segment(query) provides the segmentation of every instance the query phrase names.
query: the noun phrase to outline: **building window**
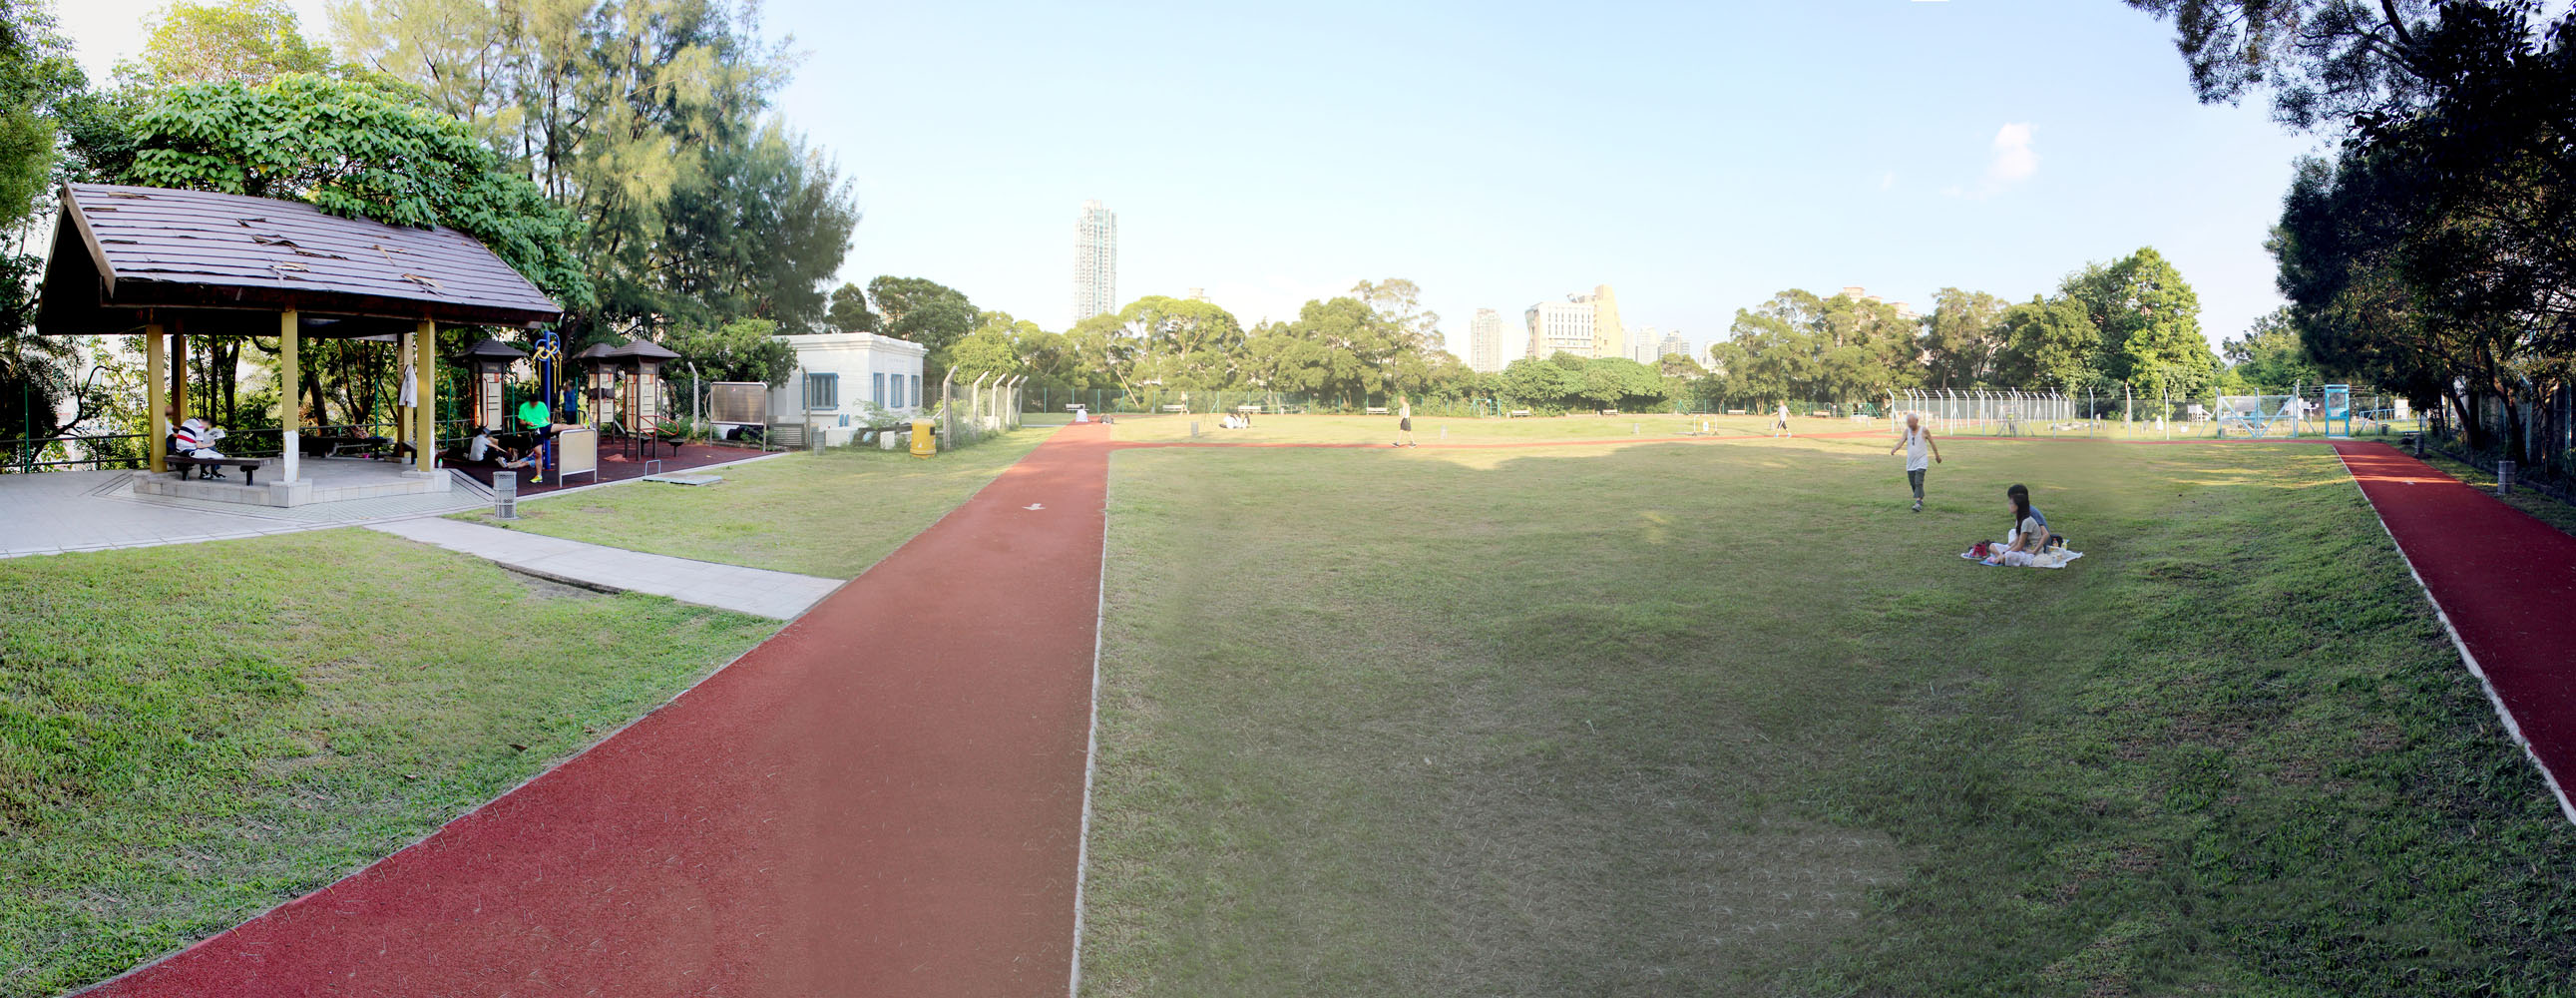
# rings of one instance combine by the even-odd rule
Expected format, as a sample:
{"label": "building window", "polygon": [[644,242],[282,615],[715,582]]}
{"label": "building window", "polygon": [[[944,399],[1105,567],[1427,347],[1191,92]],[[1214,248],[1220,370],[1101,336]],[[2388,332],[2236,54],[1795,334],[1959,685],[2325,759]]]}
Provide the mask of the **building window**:
{"label": "building window", "polygon": [[808,373],[805,378],[805,408],[809,411],[838,409],[837,385],[838,374],[822,373]]}
{"label": "building window", "polygon": [[880,371],[872,375],[872,403],[880,408],[885,407],[887,403],[886,390],[886,375]]}
{"label": "building window", "polygon": [[922,404],[921,395],[921,380],[919,375],[910,375],[909,379],[910,387],[910,403],[912,407],[917,408]]}

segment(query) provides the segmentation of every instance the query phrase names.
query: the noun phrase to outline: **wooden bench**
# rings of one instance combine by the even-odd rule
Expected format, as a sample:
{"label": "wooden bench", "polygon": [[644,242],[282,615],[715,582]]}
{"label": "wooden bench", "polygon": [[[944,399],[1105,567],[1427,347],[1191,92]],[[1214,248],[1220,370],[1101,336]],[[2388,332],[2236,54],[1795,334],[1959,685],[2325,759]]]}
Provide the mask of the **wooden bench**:
{"label": "wooden bench", "polygon": [[167,465],[178,472],[181,480],[189,480],[192,469],[232,467],[243,471],[245,485],[255,485],[255,472],[268,463],[266,459],[229,457],[217,458],[200,458],[169,453],[164,459]]}

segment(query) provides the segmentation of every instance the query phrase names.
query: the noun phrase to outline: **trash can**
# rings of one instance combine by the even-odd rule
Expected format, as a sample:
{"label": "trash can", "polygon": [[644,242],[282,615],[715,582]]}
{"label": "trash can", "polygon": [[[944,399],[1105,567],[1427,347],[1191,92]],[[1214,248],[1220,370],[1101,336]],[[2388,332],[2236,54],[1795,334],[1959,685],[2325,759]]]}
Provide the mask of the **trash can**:
{"label": "trash can", "polygon": [[912,425],[910,452],[915,457],[929,457],[935,455],[937,446],[934,436],[932,423],[927,420],[914,420]]}

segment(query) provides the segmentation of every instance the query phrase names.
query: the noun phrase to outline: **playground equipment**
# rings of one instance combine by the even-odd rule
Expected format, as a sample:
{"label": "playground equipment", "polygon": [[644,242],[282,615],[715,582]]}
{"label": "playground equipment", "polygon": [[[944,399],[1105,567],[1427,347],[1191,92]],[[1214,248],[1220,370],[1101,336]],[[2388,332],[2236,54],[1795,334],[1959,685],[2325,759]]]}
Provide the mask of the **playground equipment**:
{"label": "playground equipment", "polygon": [[2235,396],[2217,395],[2215,418],[2217,434],[2222,438],[2230,435],[2230,430],[2247,439],[2263,439],[2280,432],[2295,436],[2296,411],[2292,408],[2299,396],[2291,395],[2263,395]]}
{"label": "playground equipment", "polygon": [[2331,384],[2323,386],[2322,420],[2328,437],[2347,438],[2351,436],[2352,409],[2350,387],[2346,384]]}

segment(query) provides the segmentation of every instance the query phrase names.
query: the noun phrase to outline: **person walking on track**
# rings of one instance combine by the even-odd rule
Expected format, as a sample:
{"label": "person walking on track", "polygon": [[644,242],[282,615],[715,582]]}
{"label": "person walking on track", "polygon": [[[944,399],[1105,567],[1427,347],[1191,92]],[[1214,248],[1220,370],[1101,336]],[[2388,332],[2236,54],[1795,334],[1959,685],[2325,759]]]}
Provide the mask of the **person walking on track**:
{"label": "person walking on track", "polygon": [[1789,429],[1789,411],[1785,401],[1778,404],[1775,411],[1774,438],[1784,435],[1794,437],[1794,433]]}
{"label": "person walking on track", "polygon": [[1921,427],[1919,414],[1907,413],[1900,441],[1889,453],[1894,456],[1901,448],[1906,458],[1906,469],[1914,500],[1912,510],[1918,513],[1923,509],[1925,478],[1930,463],[1941,461],[1941,457],[1929,431]]}
{"label": "person walking on track", "polygon": [[1400,402],[1398,411],[1399,427],[1397,441],[1392,445],[1399,447],[1410,446],[1419,447],[1414,438],[1409,400]]}

